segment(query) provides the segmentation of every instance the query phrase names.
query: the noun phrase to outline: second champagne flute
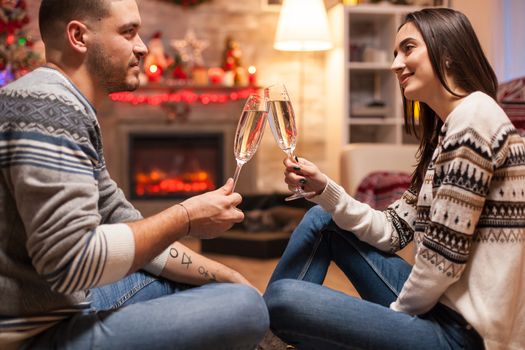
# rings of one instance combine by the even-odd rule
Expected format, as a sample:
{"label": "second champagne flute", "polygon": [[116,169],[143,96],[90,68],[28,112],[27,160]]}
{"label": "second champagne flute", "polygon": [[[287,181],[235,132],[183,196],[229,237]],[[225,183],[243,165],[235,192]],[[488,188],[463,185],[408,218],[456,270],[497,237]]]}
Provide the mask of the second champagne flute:
{"label": "second champagne flute", "polygon": [[[297,131],[294,111],[290,97],[284,84],[277,84],[265,88],[265,96],[268,100],[270,105],[270,109],[269,124],[275,139],[280,147],[291,159],[295,158],[294,152],[297,140]],[[285,201],[289,201],[313,195],[316,192],[306,192],[298,185],[294,190],[294,194],[286,198]]]}
{"label": "second champagne flute", "polygon": [[268,109],[268,104],[266,98],[257,94],[251,94],[246,101],[240,118],[236,130],[234,145],[234,153],[237,164],[234,176],[234,183],[232,193],[235,188],[242,166],[251,159],[257,150],[263,135],[267,117]]}

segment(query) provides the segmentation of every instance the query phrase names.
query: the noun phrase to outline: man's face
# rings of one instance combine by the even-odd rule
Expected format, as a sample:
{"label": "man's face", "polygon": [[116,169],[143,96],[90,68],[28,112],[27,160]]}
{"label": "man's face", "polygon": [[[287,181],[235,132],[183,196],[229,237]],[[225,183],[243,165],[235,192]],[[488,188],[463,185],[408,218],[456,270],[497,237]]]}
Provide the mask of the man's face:
{"label": "man's face", "polygon": [[109,0],[110,5],[110,15],[90,25],[91,39],[86,58],[89,72],[100,86],[107,92],[129,91],[137,89],[139,85],[140,62],[147,52],[146,47],[138,34],[141,21],[136,0],[123,0],[115,1]]}

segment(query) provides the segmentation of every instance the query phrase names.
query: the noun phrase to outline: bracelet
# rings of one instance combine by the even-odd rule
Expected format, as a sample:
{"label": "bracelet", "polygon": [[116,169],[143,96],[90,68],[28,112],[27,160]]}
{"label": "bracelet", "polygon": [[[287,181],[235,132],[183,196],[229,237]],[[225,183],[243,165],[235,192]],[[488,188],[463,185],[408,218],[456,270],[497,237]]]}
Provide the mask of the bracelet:
{"label": "bracelet", "polygon": [[186,207],[181,203],[179,203],[175,204],[181,206],[184,210],[186,214],[188,220],[187,231],[185,235],[186,236],[190,235],[191,229],[191,221],[189,213]]}

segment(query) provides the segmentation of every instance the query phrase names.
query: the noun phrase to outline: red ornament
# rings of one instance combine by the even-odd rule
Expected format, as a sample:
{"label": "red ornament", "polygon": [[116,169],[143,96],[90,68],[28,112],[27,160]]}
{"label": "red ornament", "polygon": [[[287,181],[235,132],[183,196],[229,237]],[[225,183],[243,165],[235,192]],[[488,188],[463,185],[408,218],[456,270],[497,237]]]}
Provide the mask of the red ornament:
{"label": "red ornament", "polygon": [[13,34],[8,34],[7,39],[6,37],[6,42],[8,45],[12,45],[14,42],[15,38]]}
{"label": "red ornament", "polygon": [[179,80],[187,80],[188,78],[188,77],[186,73],[181,66],[178,66],[174,68],[172,75],[173,78]]}
{"label": "red ornament", "polygon": [[215,68],[209,68],[208,70],[208,74],[209,80],[211,84],[221,84],[223,81],[224,74],[224,70],[223,69],[218,67],[213,67]]}

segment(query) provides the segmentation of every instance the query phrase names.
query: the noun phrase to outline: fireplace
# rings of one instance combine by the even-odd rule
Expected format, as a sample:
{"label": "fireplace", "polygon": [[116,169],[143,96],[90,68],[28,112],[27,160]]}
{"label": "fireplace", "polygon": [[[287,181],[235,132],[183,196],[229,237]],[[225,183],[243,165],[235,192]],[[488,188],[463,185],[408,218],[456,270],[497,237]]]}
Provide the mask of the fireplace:
{"label": "fireplace", "polygon": [[224,137],[222,133],[179,134],[175,133],[130,133],[128,145],[129,149],[129,193],[131,199],[183,199],[215,189],[221,186],[224,181],[223,169],[224,155]]}
{"label": "fireplace", "polygon": [[[143,104],[137,105],[113,102],[104,108],[101,119],[107,167],[113,178],[124,191],[126,196],[139,211],[145,216],[153,215],[173,204],[195,195],[219,188],[223,185],[227,178],[232,177],[236,166],[233,150],[234,136],[238,118],[245,100],[238,100],[220,104],[191,104],[191,113],[185,118],[172,118],[162,107]],[[245,195],[250,195],[258,192],[257,153],[252,160],[244,165],[235,191]]]}

